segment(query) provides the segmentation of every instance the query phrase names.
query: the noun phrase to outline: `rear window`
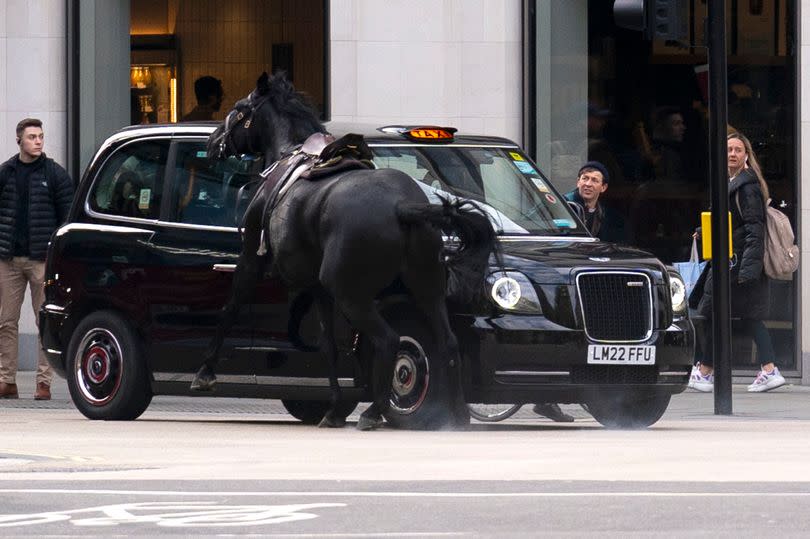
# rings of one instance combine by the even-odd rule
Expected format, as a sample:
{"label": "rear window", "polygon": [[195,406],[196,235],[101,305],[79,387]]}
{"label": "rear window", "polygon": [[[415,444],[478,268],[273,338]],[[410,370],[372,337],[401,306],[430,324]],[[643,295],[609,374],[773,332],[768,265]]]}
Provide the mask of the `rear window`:
{"label": "rear window", "polygon": [[139,141],[131,143],[115,151],[105,163],[90,193],[89,202],[91,209],[99,213],[115,216],[132,218],[155,219],[159,218],[162,185],[169,145],[168,139]]}

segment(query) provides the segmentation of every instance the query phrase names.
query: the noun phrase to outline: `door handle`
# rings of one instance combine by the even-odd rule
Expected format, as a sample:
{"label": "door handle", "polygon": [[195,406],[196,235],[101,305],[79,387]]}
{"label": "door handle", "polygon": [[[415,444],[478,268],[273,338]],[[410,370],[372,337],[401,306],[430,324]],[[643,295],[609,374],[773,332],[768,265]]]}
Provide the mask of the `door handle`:
{"label": "door handle", "polygon": [[236,268],[236,264],[214,264],[213,266],[213,270],[215,271],[224,272],[234,272]]}

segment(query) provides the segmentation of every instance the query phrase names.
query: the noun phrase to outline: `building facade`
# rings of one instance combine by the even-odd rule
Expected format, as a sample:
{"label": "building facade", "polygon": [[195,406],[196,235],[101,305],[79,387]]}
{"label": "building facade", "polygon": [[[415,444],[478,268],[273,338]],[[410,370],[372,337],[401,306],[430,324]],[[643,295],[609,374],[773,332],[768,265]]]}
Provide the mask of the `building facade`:
{"label": "building facade", "polygon": [[[296,85],[310,95],[325,119],[373,123],[425,123],[451,125],[463,131],[506,136],[521,142],[562,192],[572,187],[579,163],[594,158],[607,162],[612,178],[608,201],[627,216],[627,241],[650,250],[669,263],[683,258],[689,247],[688,238],[708,200],[706,53],[700,46],[707,0],[689,0],[690,46],[643,41],[638,34],[616,28],[605,0],[232,0],[6,0],[0,3],[0,145],[5,157],[16,153],[13,129],[21,117],[38,116],[45,122],[47,152],[77,177],[103,139],[118,128],[135,123],[176,121],[195,106],[194,81],[207,74],[223,81],[223,106],[212,118],[221,120],[234,101],[249,93],[261,71],[283,69]],[[761,157],[776,202],[794,222],[804,259],[809,247],[802,241],[810,225],[810,198],[799,181],[810,167],[810,114],[802,105],[810,102],[808,51],[810,40],[810,0],[732,0],[728,2],[729,124],[749,135]],[[810,316],[800,293],[810,273],[800,270],[793,282],[772,287],[772,319],[766,323],[776,342],[779,365],[792,382],[810,383]],[[750,342],[734,340],[734,376],[747,379],[759,362]],[[30,306],[24,306],[20,360],[33,366],[36,328]],[[675,118],[680,126],[672,134],[666,123]]]}

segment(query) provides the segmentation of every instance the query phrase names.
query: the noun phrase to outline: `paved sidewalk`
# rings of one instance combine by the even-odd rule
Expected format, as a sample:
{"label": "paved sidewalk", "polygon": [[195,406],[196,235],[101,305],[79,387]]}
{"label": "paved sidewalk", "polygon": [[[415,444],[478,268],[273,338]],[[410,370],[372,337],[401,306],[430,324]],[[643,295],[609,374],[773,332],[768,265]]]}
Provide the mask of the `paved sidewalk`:
{"label": "paved sidewalk", "polygon": [[[733,413],[729,420],[751,419],[764,420],[795,420],[810,421],[810,387],[788,384],[780,388],[764,393],[748,393],[745,385],[733,385],[732,403]],[[179,413],[264,415],[287,414],[279,400],[190,397],[159,396],[154,399],[147,412],[174,412]],[[52,386],[52,401],[33,401],[35,372],[31,371],[18,372],[17,380],[20,393],[19,400],[0,400],[0,411],[5,408],[73,409],[66,381],[59,377],[55,377]],[[674,396],[663,420],[703,420],[723,417],[714,415],[714,396],[710,393],[702,393],[689,390]],[[593,420],[579,405],[563,405],[563,409],[580,420]],[[514,420],[546,420],[535,415],[527,404],[514,416]],[[357,411],[362,411],[365,407],[362,403]]]}

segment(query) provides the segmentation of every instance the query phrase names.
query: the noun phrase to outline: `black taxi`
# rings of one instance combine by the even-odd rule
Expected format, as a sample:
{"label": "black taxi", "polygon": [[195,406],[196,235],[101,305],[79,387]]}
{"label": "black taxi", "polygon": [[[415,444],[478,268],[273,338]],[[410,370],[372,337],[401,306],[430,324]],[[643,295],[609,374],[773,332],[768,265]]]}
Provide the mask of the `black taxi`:
{"label": "black taxi", "polygon": [[[431,201],[447,196],[474,199],[486,209],[498,233],[502,256],[493,263],[482,302],[473,306],[450,305],[452,324],[461,346],[466,400],[474,406],[541,402],[582,403],[599,422],[610,427],[646,427],[664,414],[671,396],[686,389],[694,352],[694,330],[688,318],[684,283],[678,274],[648,253],[592,238],[572,209],[517,144],[504,138],[458,134],[452,128],[369,127],[327,124],[332,134],[363,133],[373,153],[375,166],[400,169],[415,179]],[[58,373],[67,378],[72,400],[84,415],[93,419],[134,419],[144,412],[154,395],[190,395],[189,386],[218,323],[220,311],[227,300],[241,244],[238,224],[263,165],[250,155],[212,162],[206,158],[206,141],[215,123],[130,126],[109,137],[96,153],[81,180],[68,222],[54,233],[47,258],[46,299],[40,313],[40,333],[45,354]],[[225,340],[215,396],[280,398],[292,416],[309,423],[318,422],[327,408],[329,396],[328,368],[315,347],[319,325],[313,311],[291,316],[302,303],[275,278],[267,275]],[[394,286],[379,299],[383,311],[402,337],[386,420],[397,427],[437,427],[449,420],[430,405],[444,389],[441,377],[431,377],[431,345],[402,292]],[[369,359],[363,356],[362,335],[341,327],[339,377],[348,414],[358,402],[370,400]]]}

